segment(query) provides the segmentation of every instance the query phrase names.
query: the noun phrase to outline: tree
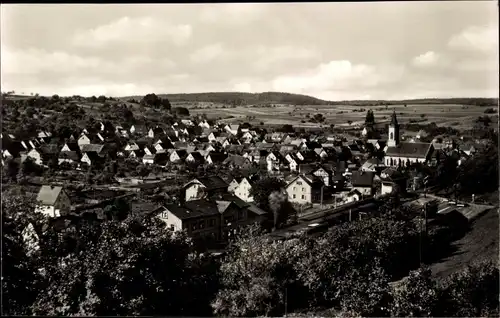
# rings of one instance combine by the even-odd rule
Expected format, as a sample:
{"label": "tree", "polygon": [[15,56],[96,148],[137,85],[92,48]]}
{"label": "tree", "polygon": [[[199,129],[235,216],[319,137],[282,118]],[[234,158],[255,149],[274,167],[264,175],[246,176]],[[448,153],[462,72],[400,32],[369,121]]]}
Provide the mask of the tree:
{"label": "tree", "polygon": [[412,271],[410,274],[400,286],[397,286],[393,292],[393,302],[391,310],[391,315],[397,317],[409,316],[418,317],[427,317],[434,316],[439,302],[438,297],[439,293],[438,288],[431,277],[431,271],[427,268]]}
{"label": "tree", "polygon": [[184,234],[172,234],[159,219],[133,215],[122,221],[104,221],[100,224],[88,225],[89,229],[95,228],[97,233],[92,244],[88,244],[83,248],[60,257],[51,259],[52,266],[46,266],[47,276],[51,278],[46,290],[40,292],[33,306],[33,313],[39,315],[190,315],[207,315],[209,311],[208,303],[213,294],[203,295],[208,291],[213,290],[213,286],[216,267],[212,266],[209,259],[191,253],[191,242]]}
{"label": "tree", "polygon": [[143,105],[152,107],[156,108],[160,105],[161,101],[159,97],[155,94],[153,93],[145,95],[143,98],[142,98],[140,103]]}
{"label": "tree", "polygon": [[281,127],[280,131],[286,133],[291,133],[295,132],[295,131],[292,125],[288,124],[286,124]]}
{"label": "tree", "polygon": [[260,207],[266,211],[270,211],[269,201],[269,197],[272,193],[276,191],[280,191],[284,188],[285,184],[282,180],[276,178],[268,177],[259,180],[253,185],[250,191],[250,196],[253,196],[254,200],[257,204]]}
{"label": "tree", "polygon": [[190,114],[188,109],[184,107],[174,107],[176,108],[172,108],[173,113],[182,116],[189,116]]}
{"label": "tree", "polygon": [[318,123],[321,123],[325,121],[325,119],[323,115],[321,114],[316,114],[313,116],[313,120]]}
{"label": "tree", "polygon": [[261,231],[258,227],[252,226],[244,232],[234,244],[225,261],[221,266],[220,276],[222,285],[212,305],[215,315],[234,316],[281,316],[285,311],[285,301],[288,305],[288,311],[304,306],[306,289],[299,288],[294,269],[294,265],[305,252],[305,246],[299,239],[287,240],[283,242],[269,242],[265,237],[261,236]]}
{"label": "tree", "polygon": [[352,120],[348,120],[347,122],[350,126],[352,124]]}
{"label": "tree", "polygon": [[365,120],[365,125],[368,126],[373,126],[375,124],[375,120],[373,112],[370,108],[367,112]]}
{"label": "tree", "polygon": [[95,100],[100,103],[105,103],[107,99],[106,96],[102,95],[101,95]]}
{"label": "tree", "polygon": [[8,315],[30,315],[30,306],[39,292],[41,276],[37,270],[35,260],[29,256],[29,246],[23,237],[23,232],[31,222],[37,225],[42,223],[43,219],[34,215],[34,202],[28,198],[10,193],[3,193],[2,198],[2,305],[2,313]]}

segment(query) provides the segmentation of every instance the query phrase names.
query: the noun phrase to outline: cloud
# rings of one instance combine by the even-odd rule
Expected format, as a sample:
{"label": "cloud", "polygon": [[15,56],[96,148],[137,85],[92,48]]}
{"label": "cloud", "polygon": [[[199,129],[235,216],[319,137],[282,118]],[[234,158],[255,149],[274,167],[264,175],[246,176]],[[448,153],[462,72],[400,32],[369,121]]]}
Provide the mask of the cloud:
{"label": "cloud", "polygon": [[81,30],[77,31],[72,38],[72,42],[75,46],[90,47],[96,47],[121,43],[132,43],[138,46],[147,43],[169,42],[179,46],[187,43],[192,35],[192,27],[188,24],[183,24],[173,25],[159,19],[155,19],[151,17],[140,17],[134,18],[124,17],[106,24],[99,26],[93,29]]}
{"label": "cloud", "polygon": [[470,51],[493,52],[498,51],[498,25],[496,26],[486,26],[481,27],[477,26],[472,26],[465,29],[459,34],[455,35],[449,40],[448,45],[450,48],[459,50]]}
{"label": "cloud", "polygon": [[269,47],[261,46],[257,47],[256,52],[257,59],[254,63],[255,67],[259,69],[265,69],[269,67],[274,64],[288,63],[294,60],[309,60],[314,59],[320,57],[319,52],[315,50],[310,48],[306,48],[298,46],[285,45],[283,46]]}
{"label": "cloud", "polygon": [[321,64],[314,69],[305,72],[301,74],[280,76],[273,80],[272,85],[274,90],[304,93],[310,91],[343,90],[374,87],[379,85],[393,82],[398,80],[402,76],[403,68],[394,66],[378,67],[362,64],[352,64],[350,61],[344,60],[338,61],[331,61],[327,63]]}
{"label": "cloud", "polygon": [[191,54],[190,55],[190,59],[192,62],[199,63],[206,63],[216,59],[220,57],[224,54],[226,50],[222,45],[221,43],[216,43],[201,48]]}
{"label": "cloud", "polygon": [[58,51],[50,52],[42,49],[12,50],[6,47],[2,47],[1,61],[2,69],[2,75],[6,75],[15,74],[19,76],[26,75],[43,75],[44,73],[57,74],[75,74],[77,73],[90,75],[95,74],[125,75],[135,71],[138,71],[146,67],[151,67],[165,69],[171,69],[175,66],[174,62],[166,58],[154,60],[146,56],[131,56],[116,60],[107,60],[94,56],[80,56],[62,51]]}
{"label": "cloud", "polygon": [[257,19],[262,18],[262,14],[266,11],[267,4],[239,3],[225,3],[223,4],[214,4],[204,8],[201,12],[200,17],[202,22],[209,23],[241,25],[256,21]]}
{"label": "cloud", "polygon": [[246,92],[250,93],[253,92],[252,89],[252,85],[246,82],[240,82],[242,83],[238,83],[233,86],[233,91],[238,92]]}
{"label": "cloud", "polygon": [[435,65],[440,59],[439,55],[432,51],[429,51],[425,53],[418,56],[414,58],[412,62],[414,66],[421,67],[426,67]]}

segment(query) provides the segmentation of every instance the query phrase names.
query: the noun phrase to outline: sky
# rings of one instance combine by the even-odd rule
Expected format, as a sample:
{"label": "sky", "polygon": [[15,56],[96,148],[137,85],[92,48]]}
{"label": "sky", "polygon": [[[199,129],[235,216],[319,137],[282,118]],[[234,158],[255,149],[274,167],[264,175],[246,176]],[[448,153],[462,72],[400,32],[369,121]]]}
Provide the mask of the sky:
{"label": "sky", "polygon": [[304,94],[328,100],[429,98],[438,97],[498,97],[499,81],[498,7],[496,1],[446,1],[418,2],[303,3],[167,4],[39,4],[1,4],[1,90],[27,94],[38,93],[42,95],[125,96],[149,94],[237,91],[254,93],[272,91]]}

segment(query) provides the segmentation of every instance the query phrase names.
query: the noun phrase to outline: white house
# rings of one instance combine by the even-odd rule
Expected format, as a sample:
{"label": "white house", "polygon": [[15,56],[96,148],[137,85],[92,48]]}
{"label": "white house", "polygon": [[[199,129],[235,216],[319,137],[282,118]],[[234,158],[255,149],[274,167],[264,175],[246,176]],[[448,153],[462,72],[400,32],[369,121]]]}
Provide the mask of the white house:
{"label": "white house", "polygon": [[27,157],[31,158],[37,165],[42,165],[43,163],[41,152],[36,149],[32,149],[27,153]]}
{"label": "white house", "polygon": [[42,213],[50,217],[58,217],[64,214],[69,212],[71,204],[68,196],[60,186],[56,186],[44,185],[40,189],[36,199],[37,201],[36,212]]}
{"label": "white house", "polygon": [[210,126],[206,120],[201,121],[198,125],[198,126],[203,128],[208,129],[210,128]]}
{"label": "white house", "polygon": [[241,199],[246,202],[253,202],[254,200],[253,196],[250,195],[250,193],[252,186],[250,182],[247,178],[243,178],[238,185],[234,191],[235,195]]}
{"label": "white house", "polygon": [[90,144],[91,142],[90,138],[87,135],[83,134],[82,134],[78,140],[77,142],[79,146],[83,145],[84,144]]}
{"label": "white house", "polygon": [[321,199],[321,188],[324,184],[322,182],[316,179],[312,180],[308,178],[303,175],[299,175],[290,182],[288,184],[286,187],[286,191],[290,202],[300,204],[308,204],[320,201]]}
{"label": "white house", "polygon": [[239,130],[239,125],[226,125],[224,128],[225,130],[233,135],[237,135]]}

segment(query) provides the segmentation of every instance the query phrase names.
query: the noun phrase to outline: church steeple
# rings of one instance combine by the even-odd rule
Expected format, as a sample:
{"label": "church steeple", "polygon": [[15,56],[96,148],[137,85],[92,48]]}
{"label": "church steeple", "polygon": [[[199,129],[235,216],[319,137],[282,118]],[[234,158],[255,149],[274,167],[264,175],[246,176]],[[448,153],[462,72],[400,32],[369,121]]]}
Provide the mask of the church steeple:
{"label": "church steeple", "polygon": [[394,109],[393,112],[391,119],[390,125],[393,127],[398,127],[398,124],[397,117]]}
{"label": "church steeple", "polygon": [[390,147],[396,147],[399,143],[399,127],[396,114],[394,110],[392,116],[391,121],[389,127],[389,137],[387,145]]}

